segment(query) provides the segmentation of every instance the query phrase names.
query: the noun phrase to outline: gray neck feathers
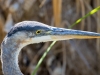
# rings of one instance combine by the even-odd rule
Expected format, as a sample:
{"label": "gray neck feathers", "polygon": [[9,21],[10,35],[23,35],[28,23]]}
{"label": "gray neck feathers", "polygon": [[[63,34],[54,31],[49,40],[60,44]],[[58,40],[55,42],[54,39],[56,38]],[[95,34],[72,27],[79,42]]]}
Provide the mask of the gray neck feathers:
{"label": "gray neck feathers", "polygon": [[19,45],[15,42],[10,40],[5,39],[2,43],[1,48],[1,58],[2,64],[2,68],[4,75],[23,75],[20,70],[18,64],[18,56],[21,49],[20,47],[19,49]]}

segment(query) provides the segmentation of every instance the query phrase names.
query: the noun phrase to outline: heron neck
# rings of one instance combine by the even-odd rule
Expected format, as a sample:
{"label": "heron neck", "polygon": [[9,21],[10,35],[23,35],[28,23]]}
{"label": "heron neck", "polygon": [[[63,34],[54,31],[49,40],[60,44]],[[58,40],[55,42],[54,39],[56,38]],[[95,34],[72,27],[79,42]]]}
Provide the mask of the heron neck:
{"label": "heron neck", "polygon": [[5,75],[23,75],[21,71],[20,70],[18,63],[18,56],[21,49],[18,47],[18,44],[13,44],[8,42],[6,43],[3,42],[2,44],[3,44],[1,48],[2,48],[1,53],[2,69],[4,74]]}

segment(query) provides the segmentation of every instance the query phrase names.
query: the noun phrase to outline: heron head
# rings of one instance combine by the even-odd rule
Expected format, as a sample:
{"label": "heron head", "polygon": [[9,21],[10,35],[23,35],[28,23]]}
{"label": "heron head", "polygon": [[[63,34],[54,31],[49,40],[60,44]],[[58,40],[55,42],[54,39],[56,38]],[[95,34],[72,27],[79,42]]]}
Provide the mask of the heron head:
{"label": "heron head", "polygon": [[15,25],[10,31],[7,36],[8,37],[12,40],[18,42],[19,44],[28,45],[26,44],[37,43],[41,42],[54,41],[63,40],[77,38],[97,38],[95,37],[100,36],[100,34],[91,32],[87,32],[83,31],[75,30],[60,28],[49,26],[45,24],[39,22],[33,21],[22,21],[24,22],[20,22]]}
{"label": "heron head", "polygon": [[7,36],[10,40],[11,41],[15,42],[19,44],[23,44],[23,46],[29,44],[34,43],[38,43],[43,42],[52,41],[56,40],[56,37],[53,37],[53,35],[57,35],[53,32],[58,31],[58,29],[54,27],[52,27],[48,25],[38,22],[34,21],[22,21],[24,22],[20,22],[14,25],[14,27],[12,27],[12,29],[8,32]]}

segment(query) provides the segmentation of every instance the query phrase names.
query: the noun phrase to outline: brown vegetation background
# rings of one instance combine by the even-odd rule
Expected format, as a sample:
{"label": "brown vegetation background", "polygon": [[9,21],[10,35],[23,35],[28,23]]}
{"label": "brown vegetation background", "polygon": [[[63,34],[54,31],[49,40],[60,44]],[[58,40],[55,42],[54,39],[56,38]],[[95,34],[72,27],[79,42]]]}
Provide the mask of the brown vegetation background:
{"label": "brown vegetation background", "polygon": [[[0,43],[1,43],[5,35],[15,23],[25,20],[33,20],[37,21],[50,25],[59,27],[63,27],[68,28],[72,24],[79,18],[83,16],[94,8],[100,5],[100,0],[0,0]],[[100,39],[94,39],[90,40],[70,40],[57,42],[53,47],[44,60],[39,69],[37,73],[37,75],[100,75]],[[48,43],[42,43],[30,45],[26,47],[24,47],[19,56],[19,64],[22,72],[26,75],[30,75],[34,69],[38,61],[44,52],[49,46],[51,42],[46,42]],[[100,33],[100,12],[97,12],[97,13],[89,17],[84,20],[79,24],[75,26],[74,27],[73,29],[89,31],[97,32]],[[0,75],[2,75],[1,63],[0,66]]]}

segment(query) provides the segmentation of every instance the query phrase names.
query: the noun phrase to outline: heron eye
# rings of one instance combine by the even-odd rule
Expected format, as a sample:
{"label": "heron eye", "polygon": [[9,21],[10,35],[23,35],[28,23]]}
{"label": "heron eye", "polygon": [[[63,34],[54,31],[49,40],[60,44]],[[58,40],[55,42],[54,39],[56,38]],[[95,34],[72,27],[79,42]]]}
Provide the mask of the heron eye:
{"label": "heron eye", "polygon": [[41,32],[41,30],[37,30],[36,33],[36,34],[40,34]]}

